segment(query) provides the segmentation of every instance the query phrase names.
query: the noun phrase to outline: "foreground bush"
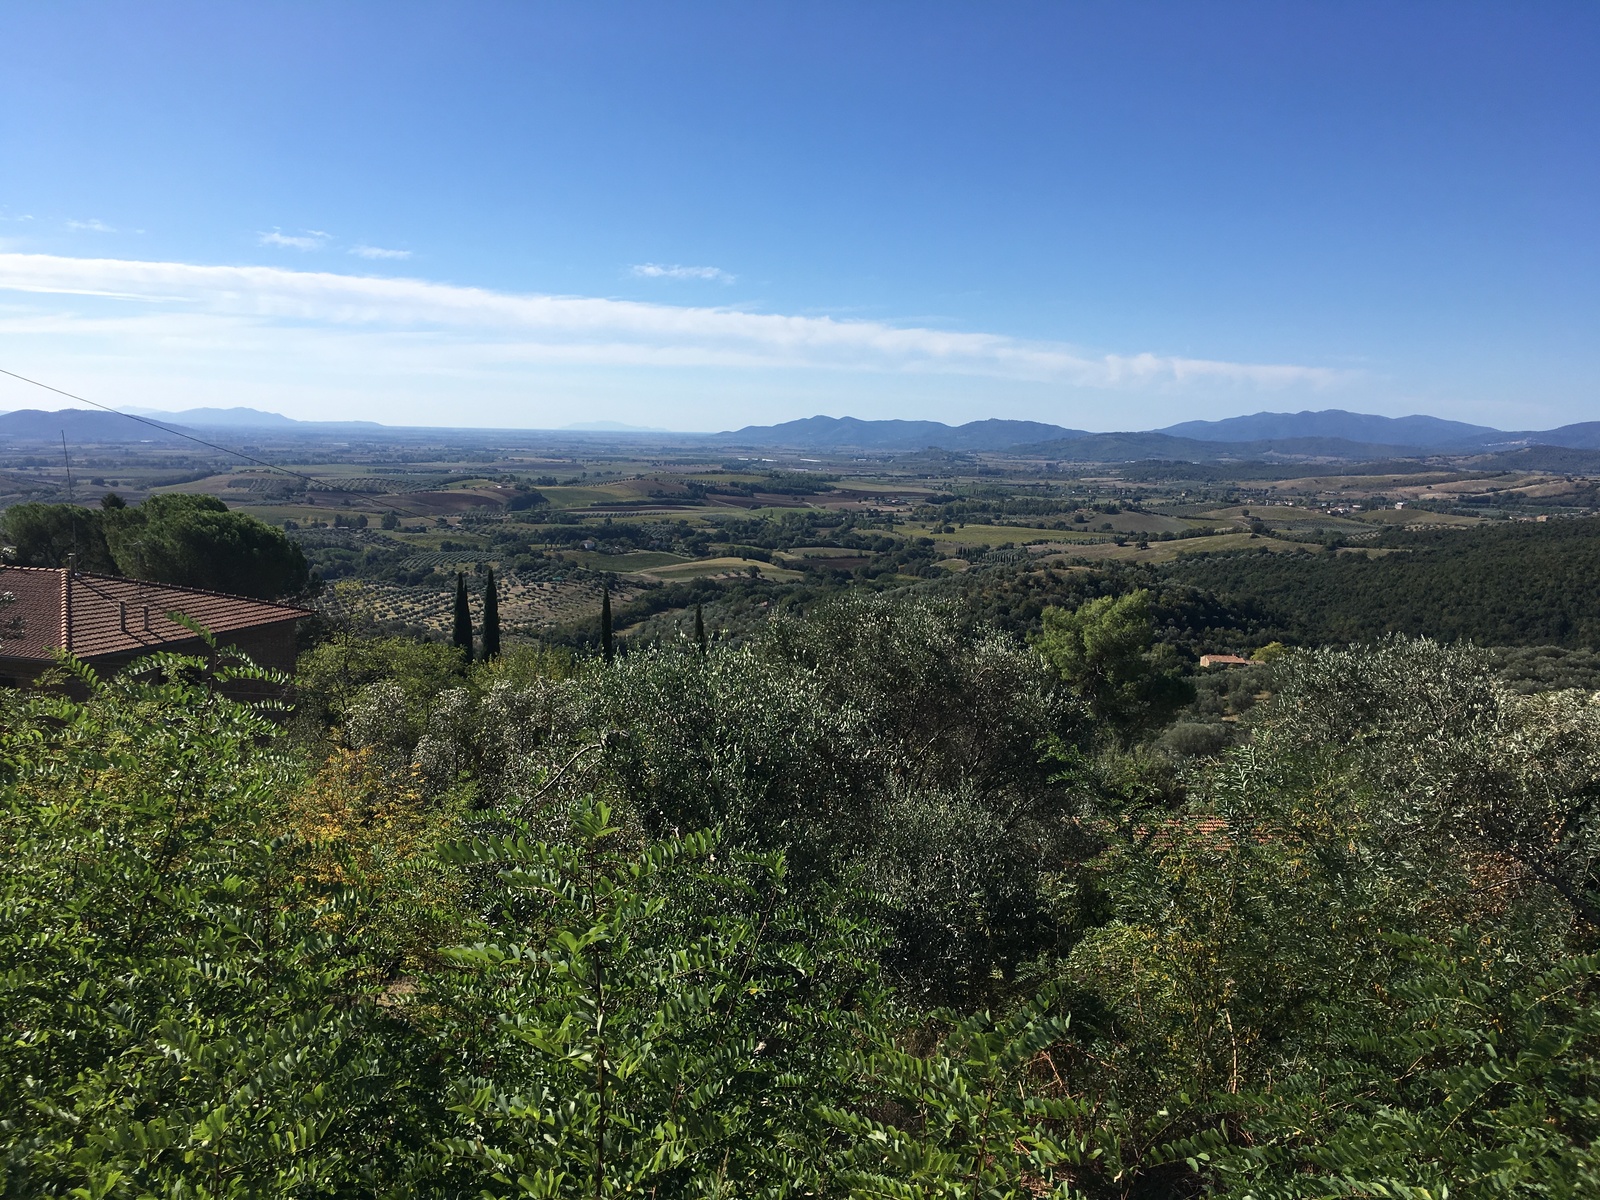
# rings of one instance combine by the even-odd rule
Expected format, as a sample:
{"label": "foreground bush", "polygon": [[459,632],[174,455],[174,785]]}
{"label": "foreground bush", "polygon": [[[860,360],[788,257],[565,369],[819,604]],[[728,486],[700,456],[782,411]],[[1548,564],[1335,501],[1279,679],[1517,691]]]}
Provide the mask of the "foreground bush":
{"label": "foreground bush", "polygon": [[91,695],[82,703],[46,696],[7,696],[0,728],[0,854],[8,865],[0,887],[0,1130],[4,1192],[13,1196],[233,1196],[335,1193],[379,1187],[393,1159],[418,1142],[427,1066],[407,1056],[415,1039],[381,1002],[381,982],[361,946],[343,933],[359,897],[307,880],[305,843],[285,832],[283,803],[296,781],[295,764],[271,752],[276,728],[261,715],[213,693],[204,661],[160,655],[139,675],[102,682],[83,670]]}
{"label": "foreground bush", "polygon": [[[939,613],[873,605],[821,615],[815,639],[789,624],[752,650],[639,654],[567,677],[467,678],[433,697],[383,678],[357,683],[341,718],[348,741],[281,726],[211,690],[248,664],[165,656],[107,682],[74,665],[88,697],[7,693],[0,708],[0,1194],[19,1197],[472,1196],[1070,1197],[1569,1196],[1596,1189],[1600,1048],[1594,901],[1600,850],[1600,710],[1581,694],[1526,698],[1503,689],[1474,652],[1408,641],[1287,658],[1243,745],[1179,770],[1147,745],[1064,736],[1076,728],[1036,655]],[[918,695],[940,725],[918,726]]]}
{"label": "foreground bush", "polygon": [[[873,1075],[891,1038],[873,954],[880,943],[849,892],[792,894],[781,854],[744,854],[709,832],[646,842],[595,800],[543,819],[557,840],[538,840],[526,823],[435,806],[361,754],[337,754],[309,778],[264,714],[221,697],[211,686],[254,668],[165,655],[108,682],[75,665],[88,698],[8,694],[0,711],[0,851],[11,866],[0,891],[0,1193],[10,1196],[132,1197],[805,1194],[828,1189],[836,1171],[861,1169],[854,1113],[886,1100]],[[967,1162],[1001,1129],[1042,1116],[974,1093],[956,1130],[939,1135]],[[900,1156],[878,1163],[872,1137],[861,1143],[878,1179],[927,1178],[927,1164]],[[963,1066],[955,1059],[942,1070],[959,1085]]]}

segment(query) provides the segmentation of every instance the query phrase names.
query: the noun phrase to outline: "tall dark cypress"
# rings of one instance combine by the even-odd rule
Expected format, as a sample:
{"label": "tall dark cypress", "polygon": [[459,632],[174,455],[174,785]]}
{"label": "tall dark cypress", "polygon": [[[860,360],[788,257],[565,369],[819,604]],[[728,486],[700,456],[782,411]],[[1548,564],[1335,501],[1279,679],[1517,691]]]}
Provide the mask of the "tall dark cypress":
{"label": "tall dark cypress", "polygon": [[473,636],[465,573],[458,572],[454,611],[453,644],[462,650],[466,661],[471,662],[473,655]]}
{"label": "tall dark cypress", "polygon": [[603,597],[600,621],[600,631],[602,650],[604,661],[608,663],[613,662],[614,650],[611,601],[608,587],[603,592]]}
{"label": "tall dark cypress", "polygon": [[483,597],[481,642],[482,658],[486,661],[499,656],[500,652],[500,624],[498,610],[497,584],[491,567],[486,572],[486,579]]}
{"label": "tall dark cypress", "polygon": [[703,617],[702,605],[697,604],[695,610],[694,638],[702,654],[707,652],[707,640]]}

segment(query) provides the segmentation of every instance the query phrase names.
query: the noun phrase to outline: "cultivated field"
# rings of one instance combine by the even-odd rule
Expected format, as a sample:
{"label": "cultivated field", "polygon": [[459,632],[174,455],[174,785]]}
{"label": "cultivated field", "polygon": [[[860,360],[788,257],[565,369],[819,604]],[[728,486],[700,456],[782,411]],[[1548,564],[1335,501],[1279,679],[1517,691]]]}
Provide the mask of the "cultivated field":
{"label": "cultivated field", "polygon": [[[330,619],[405,623],[447,637],[453,625],[454,590],[347,579],[324,591],[314,605]],[[594,581],[528,579],[512,571],[498,579],[499,605],[503,632],[536,634],[552,627],[599,616],[603,585]],[[481,624],[482,585],[479,579],[469,579],[469,594],[475,628]],[[614,604],[623,604],[638,593],[638,587],[624,582],[610,587]]]}

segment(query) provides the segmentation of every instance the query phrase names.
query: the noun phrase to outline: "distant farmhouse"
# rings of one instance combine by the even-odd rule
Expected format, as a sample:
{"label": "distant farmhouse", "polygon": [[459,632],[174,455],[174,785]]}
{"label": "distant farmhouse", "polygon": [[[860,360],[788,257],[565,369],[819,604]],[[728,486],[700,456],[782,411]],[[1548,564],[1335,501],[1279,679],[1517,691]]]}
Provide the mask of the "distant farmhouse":
{"label": "distant farmhouse", "polygon": [[1231,654],[1205,654],[1200,657],[1200,666],[1203,668],[1256,665],[1253,659]]}
{"label": "distant farmhouse", "polygon": [[192,588],[53,568],[6,567],[0,574],[0,593],[10,593],[14,601],[0,608],[0,685],[28,687],[53,664],[53,650],[65,649],[107,676],[142,655],[158,651],[197,652],[205,645],[192,630],[172,620],[169,614],[182,614],[211,632],[220,645],[238,647],[260,666],[290,671],[295,664],[297,623],[310,614],[307,609]]}

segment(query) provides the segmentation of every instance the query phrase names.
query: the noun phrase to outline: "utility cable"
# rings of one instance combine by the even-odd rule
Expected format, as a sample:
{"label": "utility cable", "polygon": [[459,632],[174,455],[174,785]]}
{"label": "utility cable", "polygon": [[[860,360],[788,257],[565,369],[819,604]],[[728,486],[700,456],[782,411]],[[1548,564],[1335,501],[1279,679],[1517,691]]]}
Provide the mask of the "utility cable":
{"label": "utility cable", "polygon": [[[0,374],[145,425],[164,432],[300,480],[320,489],[324,487],[324,483],[313,477],[187,433],[181,429],[111,407],[6,369],[0,367]],[[398,515],[403,511],[397,502],[385,500],[373,495],[368,496],[372,503],[392,509]]]}
{"label": "utility cable", "polygon": [[320,482],[310,476],[287,469],[225,446],[213,443],[170,426],[130,413],[122,411],[6,369],[0,367],[0,373],[28,384],[39,387],[65,397],[126,418],[218,451],[314,484]]}

